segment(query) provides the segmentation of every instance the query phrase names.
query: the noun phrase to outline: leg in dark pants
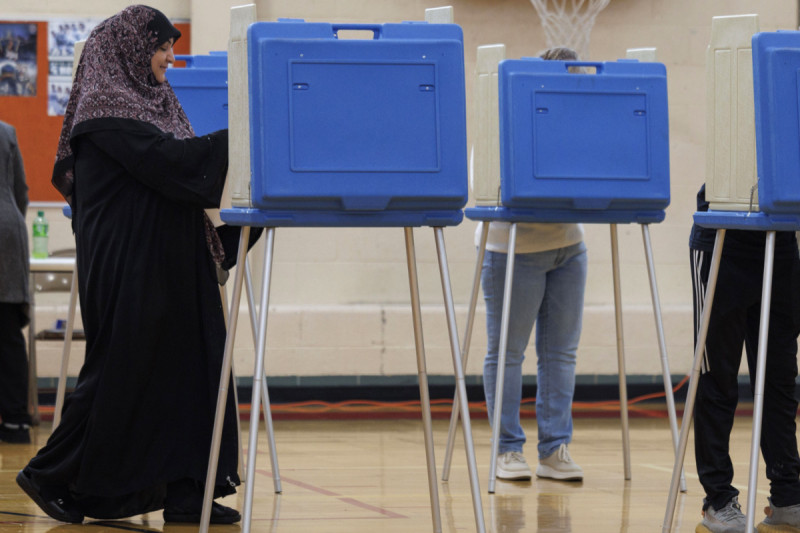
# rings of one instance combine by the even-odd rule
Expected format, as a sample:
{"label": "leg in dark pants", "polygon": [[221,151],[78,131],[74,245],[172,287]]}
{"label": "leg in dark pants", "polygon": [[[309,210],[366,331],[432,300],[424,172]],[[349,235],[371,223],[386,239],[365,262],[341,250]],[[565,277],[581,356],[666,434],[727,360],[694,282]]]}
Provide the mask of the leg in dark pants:
{"label": "leg in dark pants", "polygon": [[[795,379],[798,373],[797,358],[797,339],[798,331],[794,314],[798,264],[776,261],[773,273],[765,380],[761,441],[761,449],[766,466],[766,474],[770,482],[771,502],[778,507],[784,507],[800,503],[800,458],[798,454],[795,419],[798,405],[795,395]],[[748,318],[748,332],[745,343],[750,374],[751,389],[755,389],[755,381],[760,310],[751,309]]]}
{"label": "leg in dark pants", "polygon": [[21,304],[8,303],[0,302],[0,417],[4,423],[15,424],[29,424],[31,420],[27,409],[28,395],[28,360],[24,337],[22,331],[24,317]]}
{"label": "leg in dark pants", "polygon": [[[698,473],[706,494],[705,504],[718,510],[739,493],[732,485],[733,469],[729,454],[729,439],[738,398],[738,374],[743,344],[746,350],[752,390],[755,380],[763,272],[763,257],[729,259],[723,256],[720,266],[715,299],[706,342],[703,368],[698,387],[695,416],[695,450]],[[797,372],[797,294],[800,264],[796,257],[792,261],[785,257],[775,261],[770,311],[761,447],[771,485],[771,498],[775,506],[784,507],[800,503],[800,460],[797,449],[795,418],[798,405],[794,395]],[[695,327],[697,331],[708,278],[710,255],[694,251],[692,255],[692,271],[695,290]]]}
{"label": "leg in dark pants", "polygon": [[[734,471],[729,452],[729,440],[738,401],[738,375],[743,345],[747,329],[747,309],[758,302],[749,287],[754,284],[749,269],[742,269],[738,263],[730,262],[723,256],[721,263],[707,336],[702,371],[698,385],[694,419],[695,452],[698,474],[706,494],[704,510],[709,504],[718,511],[739,493],[732,485]],[[710,268],[711,253],[692,251],[692,274],[693,274],[696,340]],[[762,276],[758,269],[758,280]]]}

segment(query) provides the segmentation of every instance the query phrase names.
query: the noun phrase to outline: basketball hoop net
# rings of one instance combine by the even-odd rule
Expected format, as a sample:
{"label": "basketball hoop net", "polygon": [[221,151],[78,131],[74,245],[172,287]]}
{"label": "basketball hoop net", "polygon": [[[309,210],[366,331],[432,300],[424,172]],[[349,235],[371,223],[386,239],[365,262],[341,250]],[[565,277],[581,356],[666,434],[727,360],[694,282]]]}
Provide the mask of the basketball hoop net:
{"label": "basketball hoop net", "polygon": [[576,51],[581,59],[588,59],[588,49],[591,31],[597,15],[608,5],[610,0],[530,0],[540,17],[548,48],[563,46],[569,47]]}

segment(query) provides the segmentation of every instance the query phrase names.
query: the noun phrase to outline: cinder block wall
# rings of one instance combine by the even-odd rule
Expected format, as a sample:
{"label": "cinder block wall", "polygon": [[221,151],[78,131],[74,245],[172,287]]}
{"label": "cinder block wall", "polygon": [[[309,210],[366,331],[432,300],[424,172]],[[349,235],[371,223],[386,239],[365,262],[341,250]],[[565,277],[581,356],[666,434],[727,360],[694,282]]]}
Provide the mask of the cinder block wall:
{"label": "cinder block wall", "polygon": [[[277,231],[271,303],[269,312],[267,368],[270,376],[395,376],[416,374],[404,243],[402,229],[282,229]],[[667,66],[670,116],[671,202],[665,221],[650,227],[671,370],[674,375],[689,372],[692,355],[691,290],[687,245],[696,192],[705,179],[705,54],[713,15],[758,13],[762,31],[797,28],[797,3],[791,0],[734,1],[726,0],[611,0],[592,28],[589,60],[604,61],[625,57],[626,48],[657,47],[658,60]],[[546,46],[539,19],[529,0],[453,0],[455,20],[464,29],[469,138],[472,115],[471,101],[476,46],[504,42],[509,58],[534,55]],[[617,374],[609,225],[585,226],[590,265],[583,334],[579,350],[577,373],[585,378]],[[658,350],[640,226],[622,225],[618,227],[620,251],[626,364],[628,375],[659,376]],[[423,19],[425,9],[448,4],[429,0],[392,1],[386,0],[272,0],[256,2],[261,21],[285,17],[332,22],[392,22]],[[433,234],[426,228],[415,230],[428,368],[431,374],[449,374],[452,369]],[[242,2],[230,0],[154,0],[150,3],[174,18],[192,20],[192,52],[198,54],[227,48],[229,8]],[[468,221],[444,231],[461,340],[463,334],[475,260],[474,223]],[[76,0],[30,0],[23,4],[0,0],[3,13],[40,18],[57,14],[108,16],[130,2],[104,2],[101,9]],[[236,346],[236,367],[240,375],[252,373],[253,345],[246,308],[243,304]],[[483,304],[479,305],[467,372],[479,376],[485,344]],[[48,208],[54,248],[74,246],[67,223],[55,206]],[[57,375],[60,347],[42,342],[39,371],[41,376]],[[41,324],[65,313],[66,295],[43,295]],[[253,250],[254,278],[260,280],[261,246]],[[535,374],[534,351],[531,347],[526,373]],[[77,343],[74,360],[80,360],[82,345]]]}

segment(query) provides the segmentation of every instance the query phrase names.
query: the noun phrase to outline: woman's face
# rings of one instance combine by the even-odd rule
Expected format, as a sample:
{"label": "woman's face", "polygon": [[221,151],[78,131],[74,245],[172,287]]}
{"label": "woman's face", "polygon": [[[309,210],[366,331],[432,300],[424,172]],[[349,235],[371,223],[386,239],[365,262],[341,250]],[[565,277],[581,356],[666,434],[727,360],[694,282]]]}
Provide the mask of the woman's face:
{"label": "woman's face", "polygon": [[158,46],[151,59],[151,65],[152,71],[158,83],[163,83],[166,79],[166,71],[169,65],[175,61],[173,50],[174,39],[170,39]]}

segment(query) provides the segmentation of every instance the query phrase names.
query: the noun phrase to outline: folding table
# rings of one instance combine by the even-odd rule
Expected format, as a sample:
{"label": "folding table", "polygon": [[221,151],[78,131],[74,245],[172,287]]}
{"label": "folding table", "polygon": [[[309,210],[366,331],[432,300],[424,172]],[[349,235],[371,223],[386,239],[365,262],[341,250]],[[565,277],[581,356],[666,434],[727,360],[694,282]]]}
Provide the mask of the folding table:
{"label": "folding table", "polygon": [[76,261],[74,257],[50,257],[46,258],[30,258],[30,282],[31,306],[29,330],[29,402],[32,409],[32,417],[37,422],[39,418],[38,395],[38,387],[35,314],[35,297],[34,274],[41,273],[71,274],[71,284],[67,319],[65,327],[59,378],[57,384],[56,401],[53,420],[53,428],[57,427],[60,422],[61,413],[65,394],[68,364],[74,327],[75,314],[78,300]]}

